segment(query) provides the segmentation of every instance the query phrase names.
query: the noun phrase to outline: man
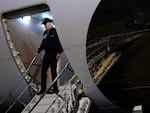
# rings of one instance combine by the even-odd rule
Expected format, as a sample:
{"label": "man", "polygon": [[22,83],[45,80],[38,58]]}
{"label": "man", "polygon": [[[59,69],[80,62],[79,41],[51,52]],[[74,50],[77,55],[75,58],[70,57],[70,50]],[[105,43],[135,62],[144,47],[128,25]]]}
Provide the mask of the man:
{"label": "man", "polygon": [[[41,89],[39,93],[37,94],[41,94],[44,93],[46,89],[47,73],[48,68],[51,67],[52,81],[56,78],[57,74],[56,70],[57,66],[57,61],[58,61],[60,57],[60,53],[64,51],[63,50],[58,38],[58,36],[55,28],[53,27],[52,26],[52,20],[48,18],[45,18],[42,23],[43,24],[44,24],[45,29],[46,29],[43,34],[43,39],[41,44],[39,48],[37,53],[35,53],[35,56],[39,56],[37,55],[43,50],[45,50],[45,54],[43,58],[42,64],[41,79]],[[57,82],[55,82],[51,89],[46,93],[58,93],[59,91],[58,92]]]}

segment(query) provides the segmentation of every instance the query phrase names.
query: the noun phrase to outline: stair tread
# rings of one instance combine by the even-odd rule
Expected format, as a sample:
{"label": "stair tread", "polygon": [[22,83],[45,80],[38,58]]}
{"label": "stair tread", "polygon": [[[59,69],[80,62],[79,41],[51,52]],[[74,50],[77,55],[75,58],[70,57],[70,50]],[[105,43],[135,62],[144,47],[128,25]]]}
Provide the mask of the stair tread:
{"label": "stair tread", "polygon": [[[46,112],[44,111],[48,109],[51,104],[54,111],[55,108],[57,110],[58,105],[55,105],[59,102],[61,104],[64,102],[58,95],[54,94],[46,94],[37,105],[33,110],[32,113],[41,113]],[[28,112],[35,104],[39,99],[40,97],[40,95],[35,95],[30,102],[24,109],[22,112],[23,113],[28,113]],[[60,86],[59,89],[59,94],[62,96],[66,95],[69,99],[69,96],[68,96],[67,95],[69,95],[69,93],[68,89],[69,91],[68,85],[66,89],[65,90],[65,86]]]}

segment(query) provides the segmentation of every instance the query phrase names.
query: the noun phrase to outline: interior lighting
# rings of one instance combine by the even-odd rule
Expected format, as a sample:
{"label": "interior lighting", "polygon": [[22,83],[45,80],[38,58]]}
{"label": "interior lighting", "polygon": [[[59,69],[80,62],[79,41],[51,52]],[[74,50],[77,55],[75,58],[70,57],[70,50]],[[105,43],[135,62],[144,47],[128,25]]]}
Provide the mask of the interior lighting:
{"label": "interior lighting", "polygon": [[22,19],[24,23],[29,23],[31,19],[31,16],[24,16]]}

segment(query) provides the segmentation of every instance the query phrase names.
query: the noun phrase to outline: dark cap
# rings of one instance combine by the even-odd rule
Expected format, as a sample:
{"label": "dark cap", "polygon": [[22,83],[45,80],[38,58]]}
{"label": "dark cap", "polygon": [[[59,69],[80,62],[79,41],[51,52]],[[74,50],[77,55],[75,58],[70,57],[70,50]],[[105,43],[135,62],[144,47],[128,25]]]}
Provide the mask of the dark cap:
{"label": "dark cap", "polygon": [[48,18],[44,18],[44,19],[42,23],[42,24],[46,25],[47,22],[52,22],[52,20]]}

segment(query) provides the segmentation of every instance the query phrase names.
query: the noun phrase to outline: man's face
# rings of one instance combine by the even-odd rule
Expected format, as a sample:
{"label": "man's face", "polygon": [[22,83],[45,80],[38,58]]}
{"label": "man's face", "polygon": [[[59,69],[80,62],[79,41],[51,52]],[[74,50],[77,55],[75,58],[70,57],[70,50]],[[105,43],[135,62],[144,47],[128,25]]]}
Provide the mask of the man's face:
{"label": "man's face", "polygon": [[44,26],[46,30],[52,29],[51,28],[52,26],[50,22],[47,22]]}

